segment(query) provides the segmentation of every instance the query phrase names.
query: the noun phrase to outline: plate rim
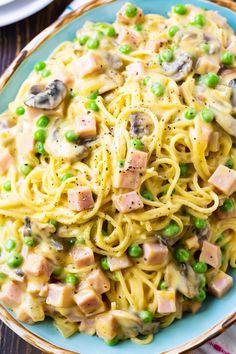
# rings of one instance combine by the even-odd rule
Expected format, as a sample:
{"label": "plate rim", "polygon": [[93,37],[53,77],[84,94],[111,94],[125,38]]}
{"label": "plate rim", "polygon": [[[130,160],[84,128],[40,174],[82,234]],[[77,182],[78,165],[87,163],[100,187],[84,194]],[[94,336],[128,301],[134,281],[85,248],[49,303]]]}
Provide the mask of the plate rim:
{"label": "plate rim", "polygon": [[[23,61],[26,59],[46,41],[54,34],[67,24],[92,9],[99,6],[116,2],[116,0],[89,0],[77,9],[59,18],[35,37],[24,47],[13,61],[4,72],[0,78],[0,91],[2,91]],[[5,324],[24,340],[47,353],[52,353],[52,349],[54,354],[79,354],[79,352],[71,351],[58,346],[42,338],[30,330],[26,328],[16,319],[10,313],[1,303],[0,306],[0,318],[4,324]],[[159,354],[179,354],[180,352],[184,354],[187,350],[194,349],[205,343],[207,341],[214,338],[225,331],[229,327],[236,322],[236,311],[233,311],[220,321],[203,333],[187,342],[169,350]],[[200,2],[208,4],[212,2],[220,8],[226,8],[218,4],[211,0],[210,1],[204,0],[199,0]],[[235,12],[231,9],[227,8],[227,10],[236,16]],[[48,3],[53,1],[54,0],[49,0]]]}

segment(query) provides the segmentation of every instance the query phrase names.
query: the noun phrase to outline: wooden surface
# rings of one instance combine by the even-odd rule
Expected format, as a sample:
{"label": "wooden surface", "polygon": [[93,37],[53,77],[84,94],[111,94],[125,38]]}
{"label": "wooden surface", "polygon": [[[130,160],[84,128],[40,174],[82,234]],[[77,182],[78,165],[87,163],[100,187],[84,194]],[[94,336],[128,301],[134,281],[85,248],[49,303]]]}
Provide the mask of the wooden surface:
{"label": "wooden surface", "polygon": [[[32,16],[15,24],[0,28],[0,75],[8,66],[23,47],[33,38],[56,19],[62,13],[64,9],[72,0],[54,0],[54,2],[43,10]],[[20,338],[0,321],[0,354],[41,354],[42,352],[38,350]]]}

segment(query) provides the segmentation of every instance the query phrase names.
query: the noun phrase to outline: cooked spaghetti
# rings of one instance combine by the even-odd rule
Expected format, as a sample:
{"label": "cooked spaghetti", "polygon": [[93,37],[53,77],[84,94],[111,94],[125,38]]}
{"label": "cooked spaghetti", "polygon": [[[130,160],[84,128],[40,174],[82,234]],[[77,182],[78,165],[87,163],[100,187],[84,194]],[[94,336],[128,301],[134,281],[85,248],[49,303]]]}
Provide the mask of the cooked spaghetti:
{"label": "cooked spaghetti", "polygon": [[208,291],[220,298],[231,288],[234,279],[225,272],[229,266],[236,267],[236,206],[235,202],[236,180],[236,70],[235,62],[236,38],[233,31],[218,13],[189,5],[177,5],[171,9],[168,19],[153,13],[145,15],[141,9],[127,2],[119,11],[114,24],[86,22],[77,33],[75,40],[62,43],[46,61],[37,62],[32,72],[22,85],[16,98],[0,118],[0,184],[1,188],[0,211],[1,235],[0,278],[2,303],[15,311],[18,319],[30,323],[43,321],[46,315],[53,318],[55,325],[66,338],[78,331],[97,335],[111,345],[128,338],[140,344],[148,344],[160,327],[168,327],[175,319],[180,319],[185,311],[199,311]]}

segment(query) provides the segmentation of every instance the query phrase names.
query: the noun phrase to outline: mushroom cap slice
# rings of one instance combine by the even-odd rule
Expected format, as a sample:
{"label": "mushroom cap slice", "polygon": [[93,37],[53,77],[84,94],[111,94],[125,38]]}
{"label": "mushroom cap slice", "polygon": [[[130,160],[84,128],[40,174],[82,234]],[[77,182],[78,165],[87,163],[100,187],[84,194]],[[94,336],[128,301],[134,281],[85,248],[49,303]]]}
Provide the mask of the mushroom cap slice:
{"label": "mushroom cap slice", "polygon": [[56,108],[64,99],[66,97],[67,91],[66,85],[60,80],[55,80],[51,83],[45,88],[41,85],[35,85],[31,87],[29,97],[25,100],[25,104],[30,107],[43,110],[52,110]]}
{"label": "mushroom cap slice", "polygon": [[122,334],[122,339],[136,337],[142,330],[142,323],[139,317],[127,311],[119,310],[112,310],[111,313],[115,318],[120,328],[120,330]]}
{"label": "mushroom cap slice", "polygon": [[192,57],[189,53],[183,52],[176,55],[176,59],[174,61],[170,62],[164,62],[162,63],[162,67],[165,72],[166,75],[171,77],[176,81],[180,81],[184,79],[192,69],[193,63]]}

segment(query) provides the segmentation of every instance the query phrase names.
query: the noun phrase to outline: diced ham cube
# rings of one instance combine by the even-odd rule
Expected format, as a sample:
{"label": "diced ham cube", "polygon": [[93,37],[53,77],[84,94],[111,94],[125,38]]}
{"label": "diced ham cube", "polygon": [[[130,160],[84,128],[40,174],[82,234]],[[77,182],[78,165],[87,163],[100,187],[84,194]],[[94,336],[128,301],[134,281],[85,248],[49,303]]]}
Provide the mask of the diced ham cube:
{"label": "diced ham cube", "polygon": [[197,236],[193,236],[189,237],[189,238],[185,240],[185,245],[186,245],[188,249],[198,249],[199,247],[199,241]]}
{"label": "diced ham cube", "polygon": [[94,327],[95,327],[95,320],[92,316],[91,318],[83,318],[79,326],[79,332],[84,333],[91,336],[92,335],[94,335],[96,331]]}
{"label": "diced ham cube", "polygon": [[9,168],[12,162],[12,157],[8,150],[9,149],[1,149],[0,156],[0,174],[4,174]]}
{"label": "diced ham cube", "polygon": [[94,206],[94,202],[91,189],[88,187],[87,187],[82,186],[71,189],[68,190],[68,203],[70,208],[75,211],[80,211],[88,209],[93,207]]}
{"label": "diced ham cube", "polygon": [[168,248],[164,245],[156,243],[151,242],[149,243],[144,243],[142,249],[143,247],[143,257],[144,263],[146,263],[148,265],[160,265],[164,263],[168,260]]}
{"label": "diced ham cube", "polygon": [[28,155],[34,151],[34,138],[33,133],[31,129],[28,129],[28,130],[22,133],[18,133],[16,138],[18,154],[24,157],[28,157]]}
{"label": "diced ham cube", "polygon": [[106,292],[110,290],[110,281],[102,271],[101,269],[95,269],[88,275],[86,280],[89,285],[99,294],[105,293]]}
{"label": "diced ham cube", "polygon": [[234,209],[230,211],[226,212],[225,212],[220,209],[217,210],[217,214],[219,218],[220,219],[222,220],[232,218],[236,218],[236,207],[234,207]]}
{"label": "diced ham cube", "polygon": [[72,256],[74,263],[77,268],[89,266],[95,263],[94,255],[93,251],[88,247],[86,247],[80,246],[82,247],[77,247],[73,248],[72,252]]}
{"label": "diced ham cube", "polygon": [[125,213],[140,209],[144,206],[142,201],[138,194],[138,193],[133,191],[125,194],[118,195],[113,197],[113,201],[115,206],[120,212]]}
{"label": "diced ham cube", "polygon": [[31,294],[32,294],[36,295],[35,294],[39,295],[40,291],[41,292],[45,285],[45,283],[43,280],[36,278],[38,279],[33,280],[29,282],[28,283],[27,288],[27,292]]}
{"label": "diced ham cube", "polygon": [[96,53],[92,52],[89,52],[76,60],[72,63],[73,69],[76,72],[74,73],[80,77],[83,77],[97,72],[102,70],[104,67],[103,61],[101,57],[101,56]]}
{"label": "diced ham cube", "polygon": [[138,187],[139,181],[139,172],[128,170],[120,169],[116,171],[113,180],[113,184],[114,188],[122,188],[135,189]]}
{"label": "diced ham cube", "polygon": [[160,290],[158,291],[157,292],[157,297],[158,309],[158,313],[171,313],[176,311],[176,295],[174,290]]}
{"label": "diced ham cube", "polygon": [[105,308],[102,300],[100,296],[91,288],[85,288],[81,290],[75,295],[74,294],[74,299],[79,308],[83,313],[87,315],[96,313],[103,312]]}
{"label": "diced ham cube", "polygon": [[133,265],[133,264],[130,258],[125,254],[124,255],[120,257],[116,257],[110,256],[108,257],[108,261],[109,267],[111,271],[115,271],[127,268]]}
{"label": "diced ham cube", "polygon": [[136,33],[132,31],[122,27],[123,28],[120,28],[118,37],[116,39],[119,44],[129,44],[132,48],[136,48],[141,42],[141,38]]}
{"label": "diced ham cube", "polygon": [[11,309],[12,309],[20,305],[22,296],[22,291],[20,287],[15,283],[11,281],[4,284],[1,289],[0,296],[0,301],[4,303],[3,304]]}
{"label": "diced ham cube", "polygon": [[220,247],[217,246],[207,241],[203,241],[203,244],[199,260],[208,264],[214,268],[220,268],[222,260],[222,257]]}
{"label": "diced ham cube", "polygon": [[49,279],[50,275],[51,275],[53,270],[53,266],[51,262],[47,260],[44,256],[39,255],[35,253],[30,253],[27,257],[24,263],[23,268],[25,272],[29,275],[34,276],[40,276],[42,275]]}
{"label": "diced ham cube", "polygon": [[126,169],[133,170],[141,172],[143,172],[146,170],[148,158],[148,154],[145,152],[134,149],[129,149],[127,154],[125,166]]}
{"label": "diced ham cube", "polygon": [[118,332],[118,325],[117,321],[113,315],[109,312],[102,314],[96,316],[95,321],[95,327],[97,335],[102,338],[106,340],[110,340],[116,337]]}
{"label": "diced ham cube", "polygon": [[48,295],[46,299],[46,303],[55,307],[69,307],[73,305],[73,299],[74,291],[72,286],[71,285],[59,284],[49,284],[48,287]]}
{"label": "diced ham cube", "polygon": [[196,72],[201,75],[211,72],[217,73],[219,71],[220,67],[219,59],[212,56],[203,56],[199,58],[196,64]]}
{"label": "diced ham cube", "polygon": [[79,137],[83,138],[92,137],[96,136],[97,132],[96,125],[96,120],[94,116],[90,114],[88,114],[88,115],[80,117],[77,117],[76,122],[76,131],[79,136]]}
{"label": "diced ham cube", "polygon": [[236,56],[236,36],[232,36],[230,39],[229,46],[228,44],[227,50],[231,52]]}
{"label": "diced ham cube", "polygon": [[141,77],[145,76],[146,73],[144,64],[141,62],[135,62],[131,64],[130,64],[127,66],[126,67],[127,73],[136,79],[140,79]]}
{"label": "diced ham cube", "polygon": [[200,130],[201,138],[206,145],[206,147],[208,147],[210,142],[212,138],[214,133],[214,129],[213,128],[209,123],[204,123],[206,122],[201,121],[200,126]]}
{"label": "diced ham cube", "polygon": [[208,182],[212,184],[218,189],[224,193],[224,194],[229,195],[236,191],[236,171],[227,167],[223,165],[219,165],[208,181]]}
{"label": "diced ham cube", "polygon": [[210,293],[219,298],[223,297],[230,289],[233,285],[233,278],[229,275],[220,270],[215,274],[207,279],[208,289]]}
{"label": "diced ham cube", "polygon": [[136,16],[132,17],[128,17],[126,14],[127,7],[129,4],[130,3],[126,3],[126,5],[125,3],[117,14],[117,21],[120,23],[129,25],[141,23],[144,21],[144,15],[142,9],[136,6],[137,10]]}
{"label": "diced ham cube", "polygon": [[219,151],[220,147],[220,136],[219,132],[214,131],[210,137],[210,140],[208,146],[209,151],[214,152],[215,152]]}
{"label": "diced ham cube", "polygon": [[157,39],[153,40],[151,39],[146,42],[146,44],[145,49],[156,53],[159,52],[160,49],[166,41],[167,40],[161,39]]}

